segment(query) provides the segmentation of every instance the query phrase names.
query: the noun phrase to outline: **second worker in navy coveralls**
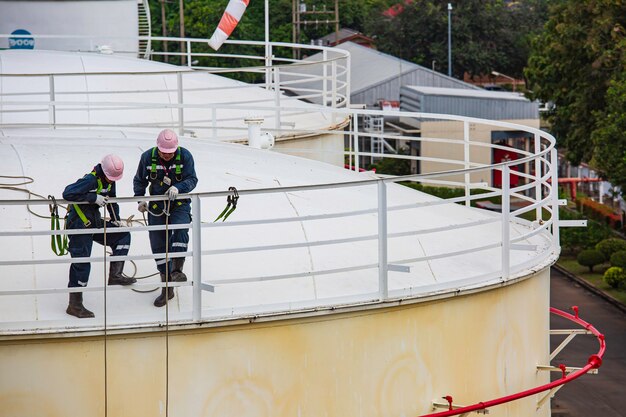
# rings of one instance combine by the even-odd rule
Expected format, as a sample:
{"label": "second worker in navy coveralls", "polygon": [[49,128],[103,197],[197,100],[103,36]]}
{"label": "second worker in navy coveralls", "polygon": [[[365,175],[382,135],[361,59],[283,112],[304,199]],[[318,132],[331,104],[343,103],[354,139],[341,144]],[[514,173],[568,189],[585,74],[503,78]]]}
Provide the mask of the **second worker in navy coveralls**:
{"label": "second worker in navy coveralls", "polygon": [[[137,171],[133,181],[135,196],[144,196],[149,185],[149,195],[167,195],[169,199],[169,224],[185,224],[191,222],[191,199],[177,199],[178,193],[190,193],[196,186],[198,181],[195,170],[193,157],[187,149],[178,146],[178,137],[175,132],[169,129],[165,129],[159,133],[157,140],[157,146],[144,152],[141,156]],[[155,259],[162,283],[169,275],[169,281],[181,282],[187,280],[187,276],[183,273],[184,257],[173,258],[166,264],[166,259]],[[138,210],[143,213],[148,212],[148,225],[165,225],[168,201],[139,201]],[[170,230],[167,239],[169,253],[183,252],[187,251],[189,239],[188,229]],[[153,254],[166,252],[166,230],[157,230],[149,232],[150,243]],[[162,288],[162,293],[154,300],[154,305],[158,307],[164,306],[168,300],[174,297],[173,287]]]}

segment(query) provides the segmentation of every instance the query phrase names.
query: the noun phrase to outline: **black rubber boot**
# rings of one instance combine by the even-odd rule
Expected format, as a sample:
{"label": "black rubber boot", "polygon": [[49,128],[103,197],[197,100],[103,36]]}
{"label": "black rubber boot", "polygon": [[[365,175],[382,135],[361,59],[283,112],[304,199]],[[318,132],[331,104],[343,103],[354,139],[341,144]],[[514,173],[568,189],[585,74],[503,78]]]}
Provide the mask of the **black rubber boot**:
{"label": "black rubber boot", "polygon": [[[154,304],[157,307],[161,307],[165,305],[167,301],[168,300],[172,299],[174,296],[174,290],[171,286],[167,288],[163,287],[160,295],[155,299]],[[166,280],[165,274],[162,273],[160,274],[161,278],[161,282],[165,282]],[[167,300],[166,297],[166,292],[167,294]]]}
{"label": "black rubber boot", "polygon": [[111,262],[110,265],[109,276],[108,281],[108,285],[125,285],[123,286],[130,285],[136,283],[136,278],[126,277],[123,275],[124,261],[119,261],[117,262]]}
{"label": "black rubber boot", "polygon": [[66,310],[67,314],[74,316],[78,318],[94,318],[94,313],[86,309],[83,305],[83,296],[82,292],[75,292],[69,294],[69,304]]}
{"label": "black rubber boot", "polygon": [[187,281],[187,276],[182,271],[185,262],[185,258],[172,258],[172,267],[171,280],[175,282],[183,282]]}

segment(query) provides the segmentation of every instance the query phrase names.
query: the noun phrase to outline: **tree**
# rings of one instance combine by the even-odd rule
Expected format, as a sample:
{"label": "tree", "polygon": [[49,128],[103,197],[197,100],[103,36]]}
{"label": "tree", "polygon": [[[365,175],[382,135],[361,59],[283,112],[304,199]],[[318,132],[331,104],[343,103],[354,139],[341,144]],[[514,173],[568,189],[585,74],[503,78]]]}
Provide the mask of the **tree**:
{"label": "tree", "polygon": [[614,0],[590,0],[583,2],[559,0],[552,2],[549,20],[543,33],[533,40],[531,56],[525,73],[534,97],[555,103],[555,107],[548,118],[560,146],[565,146],[568,159],[574,164],[592,161],[611,181],[624,174],[623,162],[625,142],[619,131],[621,121],[616,111],[623,110],[623,80],[626,62],[624,58],[624,27],[626,23],[626,3]]}
{"label": "tree", "polygon": [[[452,12],[452,58],[453,75],[461,79],[466,71],[471,75],[489,74],[493,70],[521,77],[530,49],[530,37],[541,29],[543,23],[547,18],[547,0],[528,0],[509,3],[499,0],[466,0],[452,2],[454,8]],[[366,34],[376,37],[377,46],[380,50],[430,68],[433,61],[437,61],[439,68],[447,70],[447,2],[423,0],[401,3],[403,11],[395,17],[383,17],[380,10],[376,11],[376,15],[371,16],[366,25]]]}

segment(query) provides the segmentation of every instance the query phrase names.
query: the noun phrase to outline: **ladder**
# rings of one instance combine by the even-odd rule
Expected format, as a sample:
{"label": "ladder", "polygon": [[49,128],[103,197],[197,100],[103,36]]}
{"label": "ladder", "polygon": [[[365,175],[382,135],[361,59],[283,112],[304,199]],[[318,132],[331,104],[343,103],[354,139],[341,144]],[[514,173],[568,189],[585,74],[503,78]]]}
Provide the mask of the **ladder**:
{"label": "ladder", "polygon": [[148,0],[137,0],[138,22],[138,36],[148,38],[146,39],[140,39],[138,43],[138,57],[140,58],[149,59],[151,51],[151,43],[150,39],[151,33],[151,20]]}
{"label": "ladder", "polygon": [[364,118],[364,131],[373,135],[370,138],[371,150],[370,163],[372,164],[381,159],[383,154],[384,154],[386,141],[384,139],[384,116],[366,115]]}

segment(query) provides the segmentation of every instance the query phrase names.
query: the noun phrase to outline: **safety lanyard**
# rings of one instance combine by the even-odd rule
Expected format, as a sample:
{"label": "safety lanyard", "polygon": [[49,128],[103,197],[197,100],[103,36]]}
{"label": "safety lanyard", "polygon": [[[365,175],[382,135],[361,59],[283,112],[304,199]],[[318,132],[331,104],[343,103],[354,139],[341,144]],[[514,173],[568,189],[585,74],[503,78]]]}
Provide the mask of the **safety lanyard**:
{"label": "safety lanyard", "polygon": [[[67,235],[63,234],[52,234],[51,237],[51,248],[54,253],[58,256],[65,256],[68,252],[68,239]],[[58,211],[58,206],[55,199],[52,195],[48,195],[48,199],[52,201],[49,207],[51,215],[51,231],[60,231],[60,221]]]}
{"label": "safety lanyard", "polygon": [[221,219],[225,221],[236,208],[239,197],[238,190],[234,187],[230,187],[227,189],[233,193],[227,196],[227,204],[225,208],[221,213],[214,221],[215,222]]}

